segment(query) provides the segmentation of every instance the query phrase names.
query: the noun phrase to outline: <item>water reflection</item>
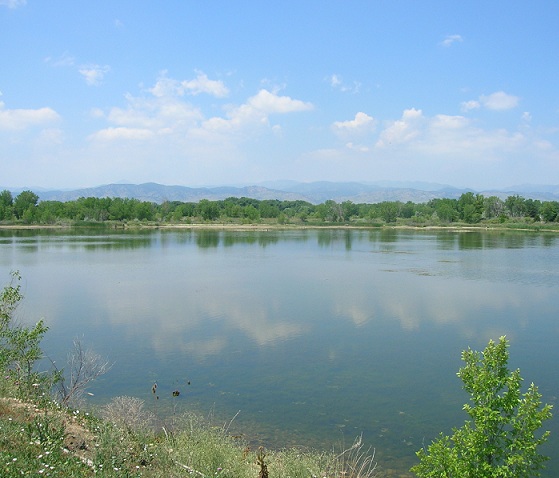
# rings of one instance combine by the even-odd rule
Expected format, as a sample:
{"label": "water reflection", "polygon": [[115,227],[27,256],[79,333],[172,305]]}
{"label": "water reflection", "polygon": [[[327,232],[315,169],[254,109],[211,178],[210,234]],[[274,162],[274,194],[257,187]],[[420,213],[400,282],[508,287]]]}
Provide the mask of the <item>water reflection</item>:
{"label": "water reflection", "polygon": [[[434,231],[367,230],[269,231],[247,232],[182,230],[70,235],[58,234],[12,235],[0,230],[0,264],[4,278],[10,269],[20,269],[26,283],[25,310],[39,313],[51,328],[45,342],[51,353],[63,357],[74,336],[83,334],[96,349],[107,354],[117,363],[96,395],[141,392],[156,378],[163,385],[191,376],[193,387],[183,399],[202,407],[212,404],[226,412],[241,410],[269,442],[291,439],[330,446],[341,429],[350,434],[363,432],[385,462],[411,464],[423,440],[464,421],[460,411],[464,401],[456,375],[461,350],[466,347],[483,348],[489,339],[506,334],[512,342],[515,360],[525,376],[539,384],[546,400],[558,395],[559,381],[551,365],[559,361],[556,293],[559,282],[559,249],[556,236],[535,234]],[[554,436],[559,436],[557,422],[553,423]]]}

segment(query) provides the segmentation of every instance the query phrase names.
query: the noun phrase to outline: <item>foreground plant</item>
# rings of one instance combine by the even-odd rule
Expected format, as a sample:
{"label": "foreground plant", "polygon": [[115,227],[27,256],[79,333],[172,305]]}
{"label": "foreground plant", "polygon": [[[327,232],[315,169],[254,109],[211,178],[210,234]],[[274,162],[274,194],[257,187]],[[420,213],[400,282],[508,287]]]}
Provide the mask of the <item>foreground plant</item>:
{"label": "foreground plant", "polygon": [[33,326],[25,326],[19,323],[16,316],[16,310],[23,297],[19,282],[22,278],[17,271],[11,273],[12,277],[10,284],[4,287],[0,293],[0,368],[5,378],[4,386],[13,385],[16,394],[21,398],[37,396],[39,391],[49,387],[57,378],[56,374],[38,373],[34,368],[37,361],[43,357],[40,342],[48,329],[41,320]]}
{"label": "foreground plant", "polygon": [[421,462],[410,469],[420,477],[431,478],[495,478],[499,477],[524,478],[538,476],[548,458],[538,453],[538,447],[548,439],[549,431],[537,434],[544,421],[550,419],[552,406],[547,404],[543,406],[538,388],[532,383],[523,395],[520,390],[522,381],[519,370],[510,371],[507,366],[509,355],[508,350],[509,342],[502,336],[497,344],[491,341],[482,353],[468,349],[462,353],[462,359],[466,364],[457,374],[464,384],[464,389],[471,395],[470,403],[464,405],[464,409],[470,417],[461,428],[454,429],[451,437],[442,434],[427,448],[416,452]]}
{"label": "foreground plant", "polygon": [[76,338],[73,343],[73,347],[68,355],[68,371],[65,375],[64,370],[58,370],[55,364],[51,363],[59,378],[55,385],[55,394],[60,402],[66,406],[76,407],[82,402],[83,396],[88,386],[95,380],[109,371],[112,366],[110,363],[92,350],[84,348],[80,340]]}

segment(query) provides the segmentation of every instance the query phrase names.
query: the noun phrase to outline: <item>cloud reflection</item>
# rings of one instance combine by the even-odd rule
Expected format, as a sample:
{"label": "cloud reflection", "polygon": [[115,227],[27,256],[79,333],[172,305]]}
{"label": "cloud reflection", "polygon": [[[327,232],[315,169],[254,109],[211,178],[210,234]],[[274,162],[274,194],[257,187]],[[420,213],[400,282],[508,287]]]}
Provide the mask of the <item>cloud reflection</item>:
{"label": "cloud reflection", "polygon": [[[404,333],[431,326],[457,328],[464,337],[486,337],[503,328],[491,318],[510,315],[507,327],[512,331],[526,327],[526,318],[545,304],[553,303],[553,277],[537,271],[543,265],[527,257],[534,271],[512,265],[503,270],[508,260],[498,257],[509,249],[497,249],[493,255],[499,259],[491,264],[478,253],[460,253],[460,246],[466,238],[459,237],[441,242],[433,241],[424,249],[416,250],[418,242],[401,241],[356,233],[348,245],[346,234],[333,233],[325,249],[323,232],[312,234],[306,231],[304,240],[291,241],[274,232],[277,241],[266,245],[235,243],[226,247],[200,248],[194,238],[185,242],[167,237],[164,248],[158,249],[149,241],[139,248],[117,249],[60,250],[46,249],[44,258],[33,262],[35,277],[24,275],[33,286],[38,308],[52,327],[79,330],[82,324],[121,335],[123,340],[142,343],[157,354],[186,353],[200,360],[251,346],[259,348],[272,347],[286,341],[303,338],[309,343],[327,326],[334,331],[349,327],[371,333],[367,327],[376,329],[397,324]],[[557,254],[555,247],[545,252]]]}

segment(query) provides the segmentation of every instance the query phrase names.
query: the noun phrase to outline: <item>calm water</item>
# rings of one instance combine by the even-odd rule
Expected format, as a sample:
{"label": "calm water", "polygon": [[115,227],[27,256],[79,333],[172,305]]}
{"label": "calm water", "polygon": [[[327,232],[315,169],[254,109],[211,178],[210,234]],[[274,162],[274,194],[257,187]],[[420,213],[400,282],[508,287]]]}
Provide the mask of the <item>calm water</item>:
{"label": "calm water", "polygon": [[[462,407],[467,398],[455,373],[461,365],[460,352],[468,346],[482,350],[489,340],[506,334],[511,341],[511,368],[519,367],[527,382],[535,381],[547,402],[555,404],[559,390],[558,361],[559,236],[508,232],[445,232],[319,230],[282,232],[158,231],[122,233],[16,232],[0,231],[0,282],[8,282],[10,269],[20,270],[26,298],[20,312],[27,321],[44,317],[51,329],[44,342],[45,351],[55,360],[63,362],[75,336],[115,363],[114,368],[91,388],[98,404],[116,395],[134,395],[152,402],[151,385],[158,382],[159,406],[190,408],[228,420],[241,410],[233,425],[266,446],[307,445],[328,449],[343,440],[350,442],[360,433],[376,450],[381,467],[405,471],[415,462],[415,451],[438,434],[464,422]],[[552,456],[546,476],[559,476],[559,419],[547,423],[553,434],[545,451]],[[181,396],[173,399],[170,392],[179,389]]]}

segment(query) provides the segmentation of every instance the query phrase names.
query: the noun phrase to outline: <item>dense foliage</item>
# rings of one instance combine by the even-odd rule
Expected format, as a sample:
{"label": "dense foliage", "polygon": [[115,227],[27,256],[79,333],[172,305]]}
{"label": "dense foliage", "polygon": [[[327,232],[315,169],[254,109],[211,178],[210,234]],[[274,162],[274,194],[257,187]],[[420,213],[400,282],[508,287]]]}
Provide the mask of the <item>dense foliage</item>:
{"label": "dense foliage", "polygon": [[301,200],[287,201],[229,197],[228,199],[212,201],[205,199],[195,202],[166,201],[161,204],[125,198],[103,198],[89,197],[66,202],[56,201],[39,201],[39,197],[31,191],[24,191],[13,197],[10,191],[5,190],[0,193],[0,221],[30,224],[52,224],[64,222],[144,221],[157,222],[202,222],[223,221],[253,223],[263,221],[281,224],[292,223],[389,223],[402,222],[414,225],[464,223],[468,224],[517,222],[540,223],[559,222],[559,202],[528,199],[515,195],[503,200],[495,196],[486,197],[470,192],[462,194],[458,199],[443,198],[430,200],[426,203],[418,203],[395,201],[386,201],[374,204],[345,201],[338,203],[332,199],[317,205]]}
{"label": "dense foliage", "polygon": [[541,405],[541,395],[533,382],[523,395],[520,390],[522,381],[519,370],[510,371],[507,366],[508,360],[508,341],[502,336],[499,343],[490,342],[482,353],[468,349],[461,354],[465,365],[458,373],[464,384],[464,388],[470,395],[470,403],[463,406],[470,418],[461,428],[454,429],[451,437],[442,434],[428,447],[417,452],[421,462],[410,470],[425,478],[451,478],[455,477],[470,478],[527,478],[540,475],[539,471],[548,458],[538,453],[538,446],[547,440],[549,432],[538,433],[544,421],[551,418],[551,405]]}

